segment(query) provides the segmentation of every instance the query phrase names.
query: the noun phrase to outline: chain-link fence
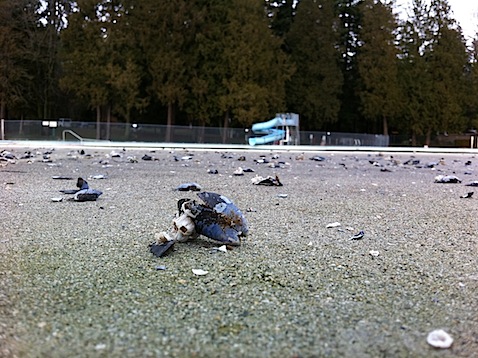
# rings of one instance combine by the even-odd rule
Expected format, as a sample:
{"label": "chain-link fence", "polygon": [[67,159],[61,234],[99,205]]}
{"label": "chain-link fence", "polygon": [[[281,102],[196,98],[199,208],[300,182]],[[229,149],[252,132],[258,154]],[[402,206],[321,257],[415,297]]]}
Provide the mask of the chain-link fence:
{"label": "chain-link fence", "polygon": [[[154,142],[222,144],[247,144],[249,136],[254,136],[250,130],[242,128],[231,128],[184,126],[169,126],[162,125],[111,123],[101,123],[98,129],[96,122],[77,122],[64,119],[58,120],[4,120],[2,126],[2,139],[15,140],[65,140],[69,141],[84,140],[96,140]],[[389,146],[389,137],[384,135],[349,133],[330,132],[300,131],[299,144],[304,145],[353,146]]]}

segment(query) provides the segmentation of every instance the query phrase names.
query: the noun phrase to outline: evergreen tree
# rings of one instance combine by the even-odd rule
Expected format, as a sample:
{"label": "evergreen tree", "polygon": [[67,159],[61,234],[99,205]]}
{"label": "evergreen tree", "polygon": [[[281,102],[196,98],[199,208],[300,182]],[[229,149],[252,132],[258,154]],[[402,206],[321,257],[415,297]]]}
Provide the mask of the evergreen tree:
{"label": "evergreen tree", "polygon": [[343,84],[343,76],[339,65],[340,57],[337,47],[339,40],[338,24],[339,20],[335,15],[332,2],[325,0],[301,0],[297,7],[294,21],[288,34],[286,40],[291,51],[291,58],[297,69],[292,78],[287,84],[287,102],[289,111],[300,113],[302,127],[312,130],[320,129],[324,124],[335,122],[338,118],[338,113],[340,109],[340,102],[339,97],[341,93]]}
{"label": "evergreen tree", "polygon": [[29,59],[32,54],[29,50],[29,43],[28,30],[35,22],[35,18],[29,18],[24,10],[28,5],[28,1],[12,0],[0,0],[0,118],[7,118],[7,109],[11,114],[16,113],[22,114],[21,109],[25,108],[28,104],[28,95],[31,95],[29,83],[33,78],[31,70],[32,64]]}
{"label": "evergreen tree", "polygon": [[148,74],[151,80],[150,93],[164,105],[168,107],[166,141],[170,141],[170,132],[171,126],[174,122],[175,108],[182,108],[187,96],[187,86],[190,79],[188,70],[194,66],[190,59],[193,45],[194,35],[192,20],[193,16],[193,4],[185,0],[165,1],[155,1],[149,0],[136,3],[135,14],[140,45],[145,57]]}
{"label": "evergreen tree", "polygon": [[340,38],[339,49],[342,55],[341,65],[344,81],[342,95],[340,99],[341,107],[339,114],[339,120],[334,130],[345,131],[352,131],[357,132],[365,130],[365,126],[362,125],[360,111],[358,111],[360,104],[360,100],[357,94],[358,80],[359,78],[356,60],[357,49],[359,45],[358,40],[358,34],[362,19],[359,7],[360,0],[336,0],[336,11],[340,20]]}
{"label": "evergreen tree", "polygon": [[399,112],[400,100],[400,93],[398,81],[398,52],[395,42],[395,32],[398,27],[390,5],[384,5],[381,1],[363,0],[360,6],[363,18],[362,24],[359,35],[360,47],[357,56],[358,68],[361,84],[359,91],[361,102],[362,113],[367,120],[382,122],[382,130],[384,135],[388,135],[388,122],[396,118]]}
{"label": "evergreen tree", "polygon": [[107,83],[111,88],[112,94],[110,98],[113,113],[117,114],[126,121],[125,132],[125,137],[129,137],[132,109],[137,109],[141,110],[145,108],[148,102],[147,96],[141,93],[145,69],[142,66],[143,57],[139,45],[138,47],[137,25],[132,14],[134,10],[133,1],[127,1],[123,0],[120,4],[111,4],[109,12],[112,20],[109,22],[108,33],[108,44],[111,54],[109,60],[106,64],[107,78]]}
{"label": "evergreen tree", "polygon": [[106,61],[110,56],[106,42],[108,41],[106,24],[102,12],[105,8],[94,0],[78,1],[78,8],[68,16],[68,27],[61,32],[62,48],[62,62],[65,75],[60,79],[60,84],[64,89],[86,101],[90,107],[96,110],[97,131],[96,135],[97,139],[101,139],[101,107],[107,105],[110,99],[111,89],[108,83],[108,75]]}
{"label": "evergreen tree", "polygon": [[68,115],[67,110],[60,104],[63,102],[61,98],[62,94],[59,88],[60,67],[59,56],[58,54],[60,45],[60,31],[64,29],[67,25],[65,20],[66,16],[71,10],[71,5],[70,1],[60,0],[50,0],[46,1],[31,1],[32,5],[27,11],[32,13],[31,17],[37,17],[38,19],[30,29],[30,41],[31,52],[36,55],[33,59],[35,65],[33,70],[35,79],[32,83],[32,87],[35,95],[37,106],[37,118],[53,118],[55,113],[59,112],[63,116]]}
{"label": "evergreen tree", "polygon": [[240,125],[247,126],[258,120],[285,109],[285,82],[291,71],[287,63],[286,58],[280,48],[282,42],[272,35],[269,29],[263,6],[255,0],[234,0],[234,5],[229,7],[227,14],[228,20],[222,40],[224,46],[221,63],[225,64],[226,74],[222,81],[224,91],[219,98],[219,107],[225,119],[224,126],[226,127],[229,116]]}
{"label": "evergreen tree", "polygon": [[284,109],[285,81],[292,72],[280,47],[281,43],[270,31],[263,6],[255,0],[234,0],[232,4],[220,1],[197,1],[195,13],[199,14],[200,29],[195,38],[194,54],[195,74],[191,79],[191,95],[189,112],[202,123],[210,123],[211,118],[222,117],[224,129],[232,123],[243,126],[247,126],[256,121]]}
{"label": "evergreen tree", "polygon": [[460,29],[456,27],[456,21],[450,17],[450,7],[447,0],[432,0],[430,10],[430,28],[432,32],[432,41],[428,44],[425,55],[433,83],[433,95],[431,104],[434,115],[427,127],[427,144],[429,144],[432,130],[443,132],[462,130],[466,126],[463,114],[463,99],[465,95],[465,70],[467,66],[468,58],[465,41]]}
{"label": "evergreen tree", "polygon": [[476,95],[478,92],[478,32],[472,42],[471,47],[469,50],[470,63],[469,64],[467,74],[467,85],[468,91],[466,92],[465,103],[465,108],[467,119],[467,129],[478,129],[478,96]]}
{"label": "evergreen tree", "polygon": [[291,0],[282,0],[278,1],[274,0],[265,0],[268,15],[270,19],[271,23],[270,27],[275,35],[282,38],[286,36],[290,29],[291,25],[293,21],[294,13],[294,6],[297,1]]}
{"label": "evergreen tree", "polygon": [[434,115],[431,109],[432,96],[433,88],[431,74],[427,67],[428,66],[424,55],[425,47],[431,40],[428,24],[428,17],[429,9],[424,0],[413,0],[412,7],[412,13],[409,19],[400,26],[400,48],[399,75],[402,97],[401,114],[402,120],[398,129],[410,134],[412,146],[417,145],[417,137],[425,134],[427,130],[427,124]]}

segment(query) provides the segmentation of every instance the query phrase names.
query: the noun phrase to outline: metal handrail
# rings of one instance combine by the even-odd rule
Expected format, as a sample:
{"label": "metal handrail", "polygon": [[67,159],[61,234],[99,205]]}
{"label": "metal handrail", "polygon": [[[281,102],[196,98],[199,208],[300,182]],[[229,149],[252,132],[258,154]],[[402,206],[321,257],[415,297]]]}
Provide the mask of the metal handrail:
{"label": "metal handrail", "polygon": [[70,130],[64,130],[62,133],[62,137],[63,141],[66,141],[66,134],[70,134],[71,135],[80,141],[80,143],[83,143],[84,139],[76,133],[74,131]]}

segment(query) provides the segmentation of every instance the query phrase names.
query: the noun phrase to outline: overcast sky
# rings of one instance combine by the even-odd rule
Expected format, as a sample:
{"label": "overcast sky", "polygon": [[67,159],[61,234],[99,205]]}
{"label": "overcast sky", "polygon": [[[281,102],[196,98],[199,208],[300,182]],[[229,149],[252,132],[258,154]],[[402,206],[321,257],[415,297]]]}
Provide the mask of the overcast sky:
{"label": "overcast sky", "polygon": [[[476,32],[478,31],[478,0],[447,0],[453,12],[453,16],[459,23],[463,30],[463,32],[466,38],[474,37]],[[404,12],[410,8],[411,0],[397,0],[397,5],[404,9]]]}

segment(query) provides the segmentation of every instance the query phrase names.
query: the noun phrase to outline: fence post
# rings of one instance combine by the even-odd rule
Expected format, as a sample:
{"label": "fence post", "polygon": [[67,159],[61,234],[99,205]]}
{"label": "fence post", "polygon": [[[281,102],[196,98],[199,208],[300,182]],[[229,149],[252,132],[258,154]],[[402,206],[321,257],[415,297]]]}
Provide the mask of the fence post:
{"label": "fence post", "polygon": [[4,140],[5,139],[4,126],[4,121],[6,121],[2,118],[1,120],[0,118],[0,126],[1,140]]}

